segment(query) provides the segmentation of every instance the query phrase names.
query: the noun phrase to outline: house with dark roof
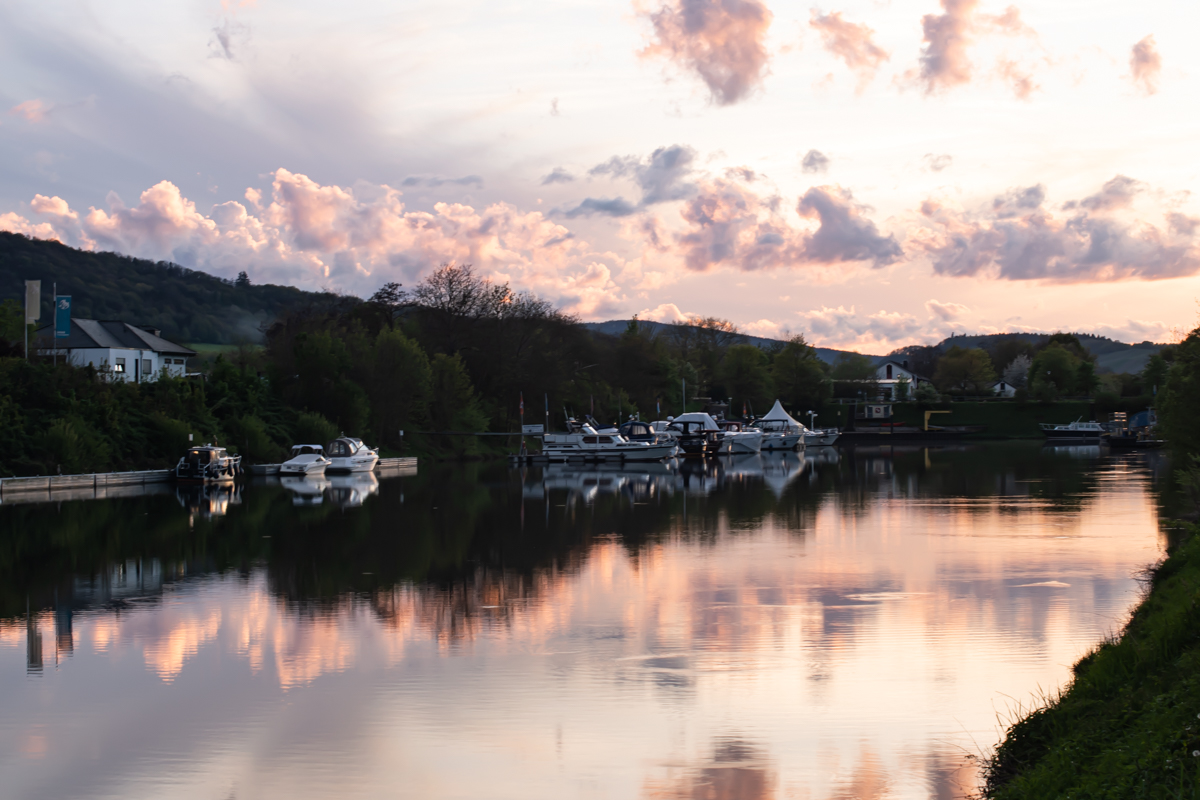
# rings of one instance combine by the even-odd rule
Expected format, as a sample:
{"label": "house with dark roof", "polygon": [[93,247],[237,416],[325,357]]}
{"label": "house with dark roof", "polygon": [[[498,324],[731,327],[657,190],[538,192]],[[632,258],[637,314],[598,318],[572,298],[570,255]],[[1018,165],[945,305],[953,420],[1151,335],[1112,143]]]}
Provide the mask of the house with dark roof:
{"label": "house with dark roof", "polygon": [[50,356],[56,353],[69,363],[82,367],[90,364],[107,377],[113,380],[144,382],[157,380],[160,375],[181,376],[186,373],[186,362],[189,357],[196,356],[196,352],[162,338],[160,330],[148,326],[142,327],[119,321],[72,318],[69,338],[53,339],[53,326],[45,326],[37,330],[37,344],[39,355]]}
{"label": "house with dark roof", "polygon": [[885,360],[879,363],[876,370],[876,382],[879,386],[881,395],[886,399],[897,400],[897,387],[902,381],[908,383],[907,396],[910,400],[918,384],[932,382],[927,378],[917,374],[910,369],[908,361]]}

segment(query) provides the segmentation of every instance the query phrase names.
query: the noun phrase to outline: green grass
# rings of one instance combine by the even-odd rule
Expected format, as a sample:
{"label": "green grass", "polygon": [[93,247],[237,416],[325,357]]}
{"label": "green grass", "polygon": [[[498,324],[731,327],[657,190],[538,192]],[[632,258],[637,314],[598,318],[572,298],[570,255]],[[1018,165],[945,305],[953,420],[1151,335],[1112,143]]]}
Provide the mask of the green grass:
{"label": "green grass", "polygon": [[897,403],[894,408],[895,421],[922,427],[924,409],[949,410],[950,414],[934,414],[930,419],[930,425],[948,426],[973,425],[985,425],[985,430],[979,434],[978,438],[1042,438],[1039,423],[1064,424],[1080,418],[1086,421],[1093,419],[1092,403],[1082,401],[1066,401],[1050,403],[1003,401],[987,402],[966,402],[940,403],[929,406],[919,406],[913,403]]}
{"label": "green grass", "polygon": [[1073,681],[1059,696],[1012,725],[986,769],[985,796],[994,800],[1037,798],[1119,799],[1134,798],[1200,798],[1200,535],[1200,526],[1191,526],[1186,537],[1162,564],[1147,573],[1149,591],[1120,636],[1105,642],[1075,665]]}
{"label": "green grass", "polygon": [[263,349],[261,345],[218,344],[206,343],[200,343],[198,344],[187,344],[185,346],[195,351],[202,356],[223,354],[237,352],[240,347],[249,347],[253,350],[259,350]]}

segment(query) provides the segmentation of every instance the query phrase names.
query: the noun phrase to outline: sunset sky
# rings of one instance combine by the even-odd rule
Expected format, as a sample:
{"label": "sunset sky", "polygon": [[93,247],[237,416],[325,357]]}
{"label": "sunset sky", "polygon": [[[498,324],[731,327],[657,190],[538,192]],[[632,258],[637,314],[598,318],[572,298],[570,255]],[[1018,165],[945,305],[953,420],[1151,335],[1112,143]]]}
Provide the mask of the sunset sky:
{"label": "sunset sky", "polygon": [[812,343],[878,352],[959,332],[1070,329],[1133,341],[1167,341],[1196,325],[1200,280],[1200,204],[1195,197],[1200,58],[1191,42],[1200,6],[1178,2],[919,0],[838,0],[811,5],[762,0],[566,0],[552,4],[275,0],[108,0],[11,0],[0,10],[0,229],[178,263],[230,278],[244,268],[254,280],[368,295],[387,280],[411,285],[441,262],[472,263],[483,273],[546,297],[584,320],[719,315],[758,335],[803,332]]}

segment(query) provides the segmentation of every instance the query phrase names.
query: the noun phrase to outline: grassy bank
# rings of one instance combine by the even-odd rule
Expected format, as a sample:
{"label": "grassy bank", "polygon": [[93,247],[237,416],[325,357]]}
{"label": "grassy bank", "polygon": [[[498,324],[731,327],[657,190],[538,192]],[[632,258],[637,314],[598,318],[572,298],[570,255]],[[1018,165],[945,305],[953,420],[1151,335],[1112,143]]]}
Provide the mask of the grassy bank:
{"label": "grassy bank", "polygon": [[1149,591],[1119,638],[1104,643],[1074,666],[1075,679],[1056,700],[1013,725],[986,770],[986,796],[995,800],[1038,798],[1200,798],[1200,535],[1200,526],[1191,526],[1166,560],[1150,573]]}
{"label": "grassy bank", "polygon": [[983,425],[986,429],[979,434],[979,438],[1038,438],[1042,436],[1039,423],[1065,424],[1080,418],[1086,421],[1093,419],[1092,403],[1084,401],[1067,401],[1048,403],[1021,403],[1009,401],[962,402],[921,405],[914,403],[897,403],[893,410],[895,421],[918,426],[924,425],[924,410],[950,411],[950,413],[932,415],[930,425]]}

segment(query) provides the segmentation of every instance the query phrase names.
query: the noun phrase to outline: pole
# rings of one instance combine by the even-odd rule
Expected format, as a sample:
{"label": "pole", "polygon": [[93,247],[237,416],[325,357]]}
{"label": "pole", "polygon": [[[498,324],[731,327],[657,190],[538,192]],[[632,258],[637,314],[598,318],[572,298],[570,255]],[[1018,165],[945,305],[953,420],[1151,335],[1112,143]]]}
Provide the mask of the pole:
{"label": "pole", "polygon": [[686,379],[681,379],[681,399],[683,404],[681,413],[686,413]]}
{"label": "pole", "polygon": [[548,393],[544,394],[545,406],[545,423],[544,432],[548,432],[550,426],[550,422],[548,400]]}

